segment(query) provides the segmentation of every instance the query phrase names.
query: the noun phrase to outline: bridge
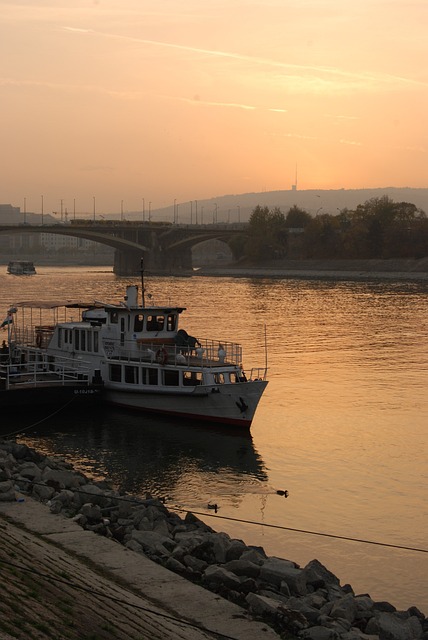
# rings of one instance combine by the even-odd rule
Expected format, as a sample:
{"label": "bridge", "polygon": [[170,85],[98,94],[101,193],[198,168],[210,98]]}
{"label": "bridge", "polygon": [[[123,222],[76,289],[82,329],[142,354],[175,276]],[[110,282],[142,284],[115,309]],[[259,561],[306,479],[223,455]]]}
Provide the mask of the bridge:
{"label": "bridge", "polygon": [[201,225],[184,225],[156,222],[94,221],[86,220],[74,220],[70,223],[36,225],[32,224],[0,225],[0,234],[36,234],[45,233],[82,238],[114,247],[115,253],[113,271],[118,275],[138,275],[140,271],[141,258],[144,257],[145,267],[153,272],[164,273],[174,273],[190,270],[192,266],[192,247],[202,242],[215,239],[229,244],[234,236],[246,233],[247,223]]}

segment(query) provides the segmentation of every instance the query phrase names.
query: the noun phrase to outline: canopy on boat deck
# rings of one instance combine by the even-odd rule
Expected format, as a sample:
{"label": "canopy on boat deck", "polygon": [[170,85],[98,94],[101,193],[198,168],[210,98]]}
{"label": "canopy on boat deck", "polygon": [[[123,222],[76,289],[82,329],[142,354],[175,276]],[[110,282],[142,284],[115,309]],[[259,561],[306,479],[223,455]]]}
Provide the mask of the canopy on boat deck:
{"label": "canopy on boat deck", "polygon": [[81,308],[85,309],[92,308],[100,308],[121,306],[120,304],[114,305],[105,303],[98,301],[94,301],[87,302],[75,300],[53,300],[49,301],[23,301],[15,303],[12,307],[19,308],[54,309],[63,307],[70,308]]}

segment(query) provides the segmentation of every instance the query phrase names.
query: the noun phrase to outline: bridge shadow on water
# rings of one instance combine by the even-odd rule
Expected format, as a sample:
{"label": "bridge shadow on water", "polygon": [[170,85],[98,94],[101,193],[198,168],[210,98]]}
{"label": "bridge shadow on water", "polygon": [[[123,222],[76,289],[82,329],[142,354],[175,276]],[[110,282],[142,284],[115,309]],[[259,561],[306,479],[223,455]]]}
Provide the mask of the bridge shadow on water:
{"label": "bridge shadow on water", "polygon": [[202,495],[223,493],[227,495],[263,492],[268,479],[265,465],[255,449],[250,433],[194,422],[174,421],[165,418],[139,414],[109,407],[73,412],[65,410],[45,419],[46,414],[30,412],[16,415],[0,430],[0,438],[11,432],[23,431],[15,435],[17,442],[25,444],[49,456],[61,456],[89,477],[99,480],[107,478],[115,488],[129,494],[143,495],[147,492],[159,497],[173,495],[173,499],[184,504]]}

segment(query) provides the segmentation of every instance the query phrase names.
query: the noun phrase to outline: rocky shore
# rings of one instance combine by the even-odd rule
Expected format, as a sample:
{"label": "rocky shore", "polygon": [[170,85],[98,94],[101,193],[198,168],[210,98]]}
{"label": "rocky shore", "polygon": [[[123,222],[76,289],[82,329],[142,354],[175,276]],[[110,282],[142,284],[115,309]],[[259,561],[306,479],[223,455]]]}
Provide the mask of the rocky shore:
{"label": "rocky shore", "polygon": [[242,541],[215,531],[190,512],[183,517],[166,507],[161,499],[150,496],[142,498],[121,494],[104,482],[93,482],[61,459],[44,456],[26,446],[10,441],[0,441],[0,503],[13,502],[30,497],[48,505],[51,513],[65,515],[85,529],[118,542],[131,552],[145,557],[196,584],[239,606],[255,619],[269,624],[279,637],[318,640],[428,640],[428,619],[415,606],[400,612],[389,602],[376,602],[367,594],[355,594],[350,585],[341,585],[339,579],[315,559],[302,568],[290,560],[267,556],[261,547],[248,546]]}

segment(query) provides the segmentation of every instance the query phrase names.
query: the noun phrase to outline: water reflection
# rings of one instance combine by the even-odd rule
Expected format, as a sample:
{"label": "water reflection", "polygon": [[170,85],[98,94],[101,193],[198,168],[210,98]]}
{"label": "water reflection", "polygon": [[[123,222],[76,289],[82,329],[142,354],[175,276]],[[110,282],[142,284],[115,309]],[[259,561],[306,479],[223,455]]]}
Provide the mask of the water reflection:
{"label": "water reflection", "polygon": [[[196,506],[206,504],[212,495],[223,495],[224,501],[234,503],[240,496],[249,492],[262,492],[262,486],[267,480],[265,465],[255,449],[250,433],[231,432],[201,425],[173,422],[157,417],[143,416],[110,408],[81,412],[73,416],[58,415],[20,436],[17,440],[47,454],[63,456],[86,474],[98,478],[108,477],[114,485],[128,493],[141,494],[148,492],[160,496],[167,496],[170,501],[191,503]],[[25,416],[20,417],[20,426],[25,426]]]}

